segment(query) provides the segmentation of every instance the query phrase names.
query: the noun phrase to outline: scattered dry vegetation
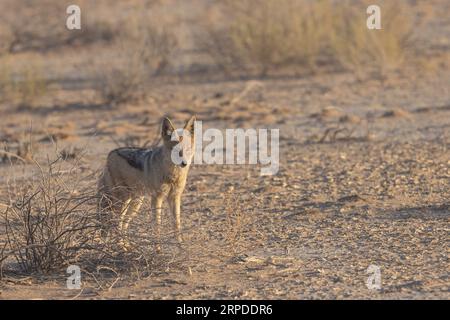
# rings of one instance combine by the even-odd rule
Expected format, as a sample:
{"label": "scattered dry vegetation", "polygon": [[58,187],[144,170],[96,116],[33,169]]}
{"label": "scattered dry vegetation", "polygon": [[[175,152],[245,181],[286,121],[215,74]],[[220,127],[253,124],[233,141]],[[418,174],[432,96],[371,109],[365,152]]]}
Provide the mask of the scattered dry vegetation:
{"label": "scattered dry vegetation", "polygon": [[[431,239],[421,248],[426,251],[412,268],[396,278],[408,282],[408,275],[424,277],[423,288],[433,288],[425,282],[430,268],[440,276],[446,261],[437,248],[445,236],[441,221],[447,222],[448,142],[444,112],[449,110],[446,93],[438,87],[446,77],[436,77],[419,91],[395,78],[389,86],[370,80],[384,77],[423,57],[414,43],[414,1],[382,1],[382,27],[380,31],[367,31],[365,10],[370,1],[294,0],[215,0],[203,20],[184,16],[183,23],[195,25],[195,41],[178,38],[172,10],[160,15],[154,9],[165,1],[118,2],[106,0],[85,10],[82,31],[67,32],[64,21],[66,4],[56,0],[43,0],[38,7],[11,0],[4,0],[4,13],[0,12],[0,109],[5,119],[1,128],[0,165],[3,175],[10,167],[12,176],[4,175],[0,195],[0,280],[19,281],[20,276],[61,276],[65,281],[67,265],[78,264],[89,283],[109,291],[121,279],[139,280],[150,275],[163,276],[161,287],[145,295],[153,298],[166,289],[173,297],[263,298],[296,297],[298,287],[308,299],[329,290],[324,297],[336,297],[332,288],[340,290],[345,299],[354,293],[366,296],[365,287],[354,278],[355,267],[366,271],[367,252],[379,252],[379,261],[398,259],[396,267],[405,268],[404,257],[414,258],[417,239]],[[262,180],[258,175],[243,177],[244,168],[192,168],[183,204],[184,247],[179,250],[174,241],[171,217],[166,208],[163,220],[163,254],[157,254],[150,206],[147,200],[131,226],[128,251],[119,245],[122,234],[112,230],[107,238],[99,237],[98,197],[96,193],[99,159],[115,146],[148,146],[159,143],[147,134],[161,122],[154,120],[167,111],[181,117],[196,110],[208,126],[280,126],[287,135],[281,138],[285,161],[277,176]],[[240,82],[236,81],[165,87],[150,107],[139,102],[162,79],[181,63],[194,63],[206,53],[212,58],[214,72],[221,69],[220,76],[270,77],[336,71],[349,73],[306,78]],[[29,117],[44,127],[37,140],[22,136]],[[299,266],[276,265],[272,256],[283,259],[298,248]],[[89,159],[84,162],[86,149],[68,143],[90,140],[96,141]],[[175,288],[174,271],[188,271],[189,280]],[[430,49],[448,55],[448,42],[446,38]],[[112,105],[123,104],[122,108],[88,109],[103,104]],[[51,160],[44,160],[52,146],[57,146]],[[366,76],[367,83],[354,80],[353,74]],[[448,63],[437,66],[447,72]],[[129,281],[121,287],[130,292]],[[206,58],[201,66],[212,66]],[[87,6],[95,2],[79,0]],[[375,100],[380,109],[371,107]],[[186,65],[179,70],[193,70]]]}
{"label": "scattered dry vegetation", "polygon": [[56,0],[41,0],[38,5],[20,5],[17,1],[11,0],[4,0],[2,3],[3,14],[0,15],[2,19],[0,27],[0,54],[15,53],[30,51],[47,51],[75,45],[86,45],[101,41],[106,43],[112,41],[116,31],[113,26],[109,21],[101,19],[87,13],[87,19],[83,16],[83,29],[72,32],[68,32],[65,23],[65,15],[67,4]]}
{"label": "scattered dry vegetation", "polygon": [[115,42],[115,50],[112,58],[113,64],[109,62],[102,67],[100,73],[100,79],[101,83],[100,90],[101,95],[106,103],[111,103],[118,104],[135,100],[142,98],[146,92],[146,86],[151,78],[162,73],[168,65],[170,60],[171,54],[177,49],[177,43],[175,35],[168,26],[154,23],[152,19],[145,15],[143,15],[124,26]]}
{"label": "scattered dry vegetation", "polygon": [[10,56],[6,56],[1,58],[0,59],[0,100],[4,102],[8,102],[14,105],[30,107],[39,103],[39,99],[43,97],[48,91],[48,82],[42,67],[41,61],[37,60],[30,60],[24,65],[17,65],[10,62],[14,59]]}
{"label": "scattered dry vegetation", "polygon": [[112,278],[117,280],[122,277],[140,277],[175,266],[181,266],[183,258],[174,257],[170,252],[173,238],[172,233],[162,235],[162,243],[165,249],[170,251],[165,254],[157,254],[154,250],[156,239],[150,232],[137,232],[135,237],[130,237],[130,244],[125,250],[120,244],[123,235],[114,228],[119,217],[110,217],[111,228],[107,237],[100,237],[101,223],[98,208],[98,198],[96,184],[99,172],[87,170],[81,165],[84,153],[78,149],[69,149],[58,151],[55,158],[42,165],[33,159],[33,177],[24,179],[15,175],[8,179],[6,195],[0,199],[2,210],[0,217],[0,228],[2,236],[0,240],[0,278],[9,278],[24,274],[38,276],[59,274],[64,277],[66,268],[71,265],[79,265],[84,273],[96,281],[100,289],[108,285]]}
{"label": "scattered dry vegetation", "polygon": [[14,186],[15,190],[11,190],[10,197],[16,196],[10,199],[3,220],[7,238],[1,262],[9,256],[13,256],[18,264],[21,271],[29,273],[37,272],[46,273],[60,269],[65,266],[79,262],[80,257],[86,249],[92,248],[94,232],[96,228],[95,217],[91,217],[92,211],[88,209],[95,197],[92,187],[82,189],[74,188],[80,181],[71,186],[61,179],[61,172],[54,172],[53,166],[49,166],[47,170],[41,168],[38,180]]}
{"label": "scattered dry vegetation", "polygon": [[333,19],[333,32],[330,32],[330,45],[334,59],[341,64],[341,66],[358,74],[367,71],[374,71],[379,76],[384,76],[388,72],[402,67],[406,60],[414,54],[411,39],[413,35],[413,19],[408,6],[403,2],[384,1],[383,3],[379,4],[382,9],[382,30],[370,30],[365,27],[367,15],[360,15],[369,4],[367,1],[360,6],[339,5],[334,8],[336,14]]}
{"label": "scattered dry vegetation", "polygon": [[[123,236],[115,227],[118,223],[118,217],[108,216],[110,228],[106,237],[101,235],[101,216],[97,205],[100,201],[96,192],[96,184],[99,172],[90,170],[82,165],[85,154],[82,149],[65,148],[56,152],[44,165],[33,159],[28,172],[33,171],[29,178],[20,177],[15,174],[7,178],[7,191],[0,199],[2,211],[0,215],[0,278],[13,280],[24,275],[39,278],[58,275],[64,278],[66,269],[70,265],[79,265],[85,275],[96,283],[100,289],[110,289],[118,280],[129,279],[135,280],[157,273],[175,269],[190,273],[192,263],[202,255],[210,254],[223,259],[229,259],[237,256],[243,252],[247,246],[247,236],[255,235],[257,215],[241,205],[246,195],[235,194],[231,188],[225,195],[226,209],[223,213],[225,223],[217,225],[216,235],[219,249],[209,252],[204,251],[204,238],[192,238],[180,249],[175,242],[169,213],[164,214],[162,239],[163,253],[155,253],[156,236],[148,214],[151,213],[149,203],[145,203],[140,215],[132,222],[129,239],[129,244],[125,250],[120,244]],[[200,203],[197,209],[201,212],[206,209]],[[184,227],[184,232],[190,234],[190,228]]]}
{"label": "scattered dry vegetation", "polygon": [[12,138],[3,140],[0,149],[0,164],[10,164],[10,165],[18,163],[32,163],[34,154],[37,150],[37,145],[32,134],[30,129],[29,134],[23,135],[19,137]]}
{"label": "scattered dry vegetation", "polygon": [[325,2],[312,2],[283,0],[279,1],[272,0],[256,1],[245,0],[241,1],[228,0],[221,3],[210,12],[205,29],[207,34],[205,38],[199,40],[203,47],[212,57],[215,63],[227,72],[232,72],[243,68],[247,73],[263,76],[277,68],[296,65],[311,69],[315,67],[327,31],[324,27],[327,22],[327,14],[331,13],[325,9]]}
{"label": "scattered dry vegetation", "polygon": [[412,18],[408,14],[409,5],[389,2],[381,4],[383,31],[367,30],[365,10],[368,4],[363,1],[356,4],[347,0],[336,3],[326,0],[318,1],[292,0],[266,0],[254,1],[248,0],[242,1],[228,0],[222,2],[210,12],[206,20],[206,36],[198,38],[200,45],[210,54],[217,66],[229,73],[243,70],[247,75],[265,76],[272,72],[287,68],[293,68],[297,70],[315,71],[320,65],[338,65],[347,70],[375,69],[381,73],[401,66],[409,52],[412,29]]}
{"label": "scattered dry vegetation", "polygon": [[[225,204],[227,209],[225,213],[226,214],[226,218],[223,231],[225,247],[223,254],[235,256],[245,250],[243,250],[245,239],[245,235],[249,233],[253,235],[256,231],[255,221],[256,217],[256,212],[243,207],[242,203],[243,201],[239,195],[232,194],[234,190],[230,190],[225,199]],[[253,200],[246,200],[250,202],[256,202]]]}
{"label": "scattered dry vegetation", "polygon": [[[197,47],[212,58],[214,66],[228,75],[259,77],[284,74],[293,75],[329,70],[347,70],[359,75],[368,74],[383,76],[391,71],[400,69],[419,52],[412,44],[414,18],[407,2],[381,2],[382,12],[382,30],[373,31],[366,28],[366,13],[367,1],[348,1],[266,0],[226,0],[215,3],[197,23],[200,27],[197,37]],[[48,75],[44,75],[42,62],[35,58],[28,60],[26,65],[16,65],[14,54],[27,51],[42,52],[69,47],[74,48],[102,45],[108,50],[101,62],[91,66],[102,103],[118,104],[140,100],[148,94],[154,78],[161,75],[170,68],[180,48],[176,34],[176,23],[172,16],[159,14],[159,2],[150,1],[137,3],[125,16],[118,16],[111,20],[101,13],[102,5],[90,5],[83,13],[83,30],[68,32],[60,18],[61,12],[65,12],[65,4],[52,0],[47,0],[38,6],[31,6],[19,11],[14,1],[5,2],[5,10],[20,12],[19,16],[5,16],[1,23],[0,33],[2,60],[0,64],[0,91],[2,100],[17,105],[27,106],[39,103],[40,99],[50,93],[48,89]]]}

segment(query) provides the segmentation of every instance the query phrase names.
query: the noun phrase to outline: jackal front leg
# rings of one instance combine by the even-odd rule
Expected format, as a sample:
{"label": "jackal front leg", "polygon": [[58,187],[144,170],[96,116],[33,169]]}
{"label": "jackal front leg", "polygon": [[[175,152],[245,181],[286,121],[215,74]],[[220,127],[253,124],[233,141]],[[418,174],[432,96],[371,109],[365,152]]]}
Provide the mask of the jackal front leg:
{"label": "jackal front leg", "polygon": [[153,210],[155,214],[156,230],[156,238],[157,236],[156,245],[156,250],[157,252],[161,252],[161,217],[162,209],[163,197],[160,195],[156,195],[158,196],[153,196],[151,201],[152,209]]}
{"label": "jackal front leg", "polygon": [[169,203],[173,218],[173,222],[174,230],[178,244],[181,244],[183,241],[181,233],[181,214],[180,210],[181,202],[181,194],[179,193],[174,193],[169,195]]}

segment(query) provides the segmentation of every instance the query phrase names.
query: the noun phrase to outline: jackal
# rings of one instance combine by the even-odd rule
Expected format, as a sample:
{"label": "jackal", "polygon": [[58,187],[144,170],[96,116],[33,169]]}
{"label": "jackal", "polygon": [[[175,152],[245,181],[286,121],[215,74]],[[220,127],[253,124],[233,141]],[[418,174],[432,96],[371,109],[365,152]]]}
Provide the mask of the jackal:
{"label": "jackal", "polygon": [[195,119],[193,115],[186,123],[183,129],[175,129],[168,117],[163,119],[161,128],[162,146],[147,149],[145,148],[126,147],[115,149],[109,153],[103,173],[99,180],[98,187],[100,199],[100,209],[103,232],[106,232],[106,228],[110,228],[114,215],[119,219],[118,228],[123,236],[121,244],[125,247],[129,245],[127,233],[128,226],[133,218],[139,211],[145,196],[151,196],[151,206],[155,217],[158,242],[156,249],[160,251],[161,214],[163,201],[167,199],[173,216],[174,224],[174,229],[178,243],[182,244],[181,225],[181,214],[180,210],[181,196],[184,190],[189,169],[194,153],[195,142],[194,137],[194,130]]}

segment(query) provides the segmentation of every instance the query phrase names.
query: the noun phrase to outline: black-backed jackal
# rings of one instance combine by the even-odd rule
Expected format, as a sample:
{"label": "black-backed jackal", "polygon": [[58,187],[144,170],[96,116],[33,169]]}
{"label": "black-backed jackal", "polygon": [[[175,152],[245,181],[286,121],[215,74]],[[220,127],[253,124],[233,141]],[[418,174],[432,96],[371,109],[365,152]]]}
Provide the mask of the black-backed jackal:
{"label": "black-backed jackal", "polygon": [[161,214],[163,201],[167,199],[173,216],[175,233],[178,243],[182,243],[181,228],[181,196],[184,190],[189,169],[194,153],[194,130],[195,116],[188,120],[183,129],[175,129],[171,122],[168,118],[164,118],[161,128],[162,145],[151,149],[127,147],[115,149],[109,153],[104,171],[99,181],[98,188],[100,199],[101,220],[104,232],[111,225],[107,222],[114,220],[112,214],[119,219],[118,227],[123,236],[122,244],[127,248],[128,244],[127,229],[132,219],[139,211],[145,196],[151,196],[151,206],[154,213],[158,242],[156,250],[160,251]]}

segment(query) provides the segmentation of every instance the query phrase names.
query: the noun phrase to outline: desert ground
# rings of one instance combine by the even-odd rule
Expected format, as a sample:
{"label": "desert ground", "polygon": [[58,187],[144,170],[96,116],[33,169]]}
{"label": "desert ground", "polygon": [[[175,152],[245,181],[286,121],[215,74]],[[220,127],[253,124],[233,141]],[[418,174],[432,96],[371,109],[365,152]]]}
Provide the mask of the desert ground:
{"label": "desert ground", "polygon": [[[0,155],[0,256],[1,262],[0,299],[449,299],[450,155],[450,9],[448,1],[435,0],[420,4],[415,1],[404,1],[412,12],[403,12],[421,21],[414,38],[420,55],[400,67],[379,74],[352,69],[339,69],[319,62],[316,70],[273,67],[267,74],[233,74],[218,71],[206,54],[196,47],[195,34],[202,27],[195,24],[207,9],[218,5],[213,1],[141,1],[164,12],[176,26],[178,45],[162,73],[158,72],[145,84],[142,96],[124,99],[104,94],[101,72],[112,66],[121,66],[123,57],[112,54],[122,48],[101,38],[79,38],[50,46],[47,39],[37,39],[32,46],[12,46],[1,55],[3,66],[19,70],[35,61],[38,66],[21,78],[13,70],[11,79],[34,82],[11,97],[2,99],[0,106],[0,140],[4,151]],[[95,194],[96,182],[110,150],[124,145],[143,146],[158,140],[160,120],[167,114],[179,127],[194,113],[204,128],[275,128],[280,130],[278,174],[270,176],[260,176],[261,165],[192,165],[182,203],[183,247],[176,246],[171,236],[171,216],[166,208],[163,215],[164,240],[162,253],[153,250],[154,226],[148,200],[130,227],[134,250],[125,253],[108,246],[108,259],[100,257],[100,245],[89,239],[89,245],[44,267],[31,263],[24,270],[20,263],[44,251],[36,251],[18,258],[30,241],[23,232],[25,204],[30,204],[29,217],[49,216],[60,200],[76,206],[84,194]],[[92,10],[108,18],[121,16],[125,20],[137,2],[100,2]],[[80,265],[82,288],[69,290],[66,286],[68,265]],[[369,265],[378,266],[381,274],[381,289],[368,289]],[[93,196],[82,203],[81,215],[89,216],[97,210]],[[32,74],[37,70],[45,79],[45,92],[36,96],[41,83]],[[0,0],[0,5],[15,12],[21,2]],[[80,7],[90,20],[93,16],[87,1],[80,1]],[[51,195],[50,208],[36,201]],[[43,13],[41,8],[28,7],[35,17]],[[44,236],[38,246],[53,246]],[[60,189],[42,195],[44,187]],[[29,198],[35,190],[42,190],[38,196]],[[65,11],[63,7],[61,23],[65,26]]]}

